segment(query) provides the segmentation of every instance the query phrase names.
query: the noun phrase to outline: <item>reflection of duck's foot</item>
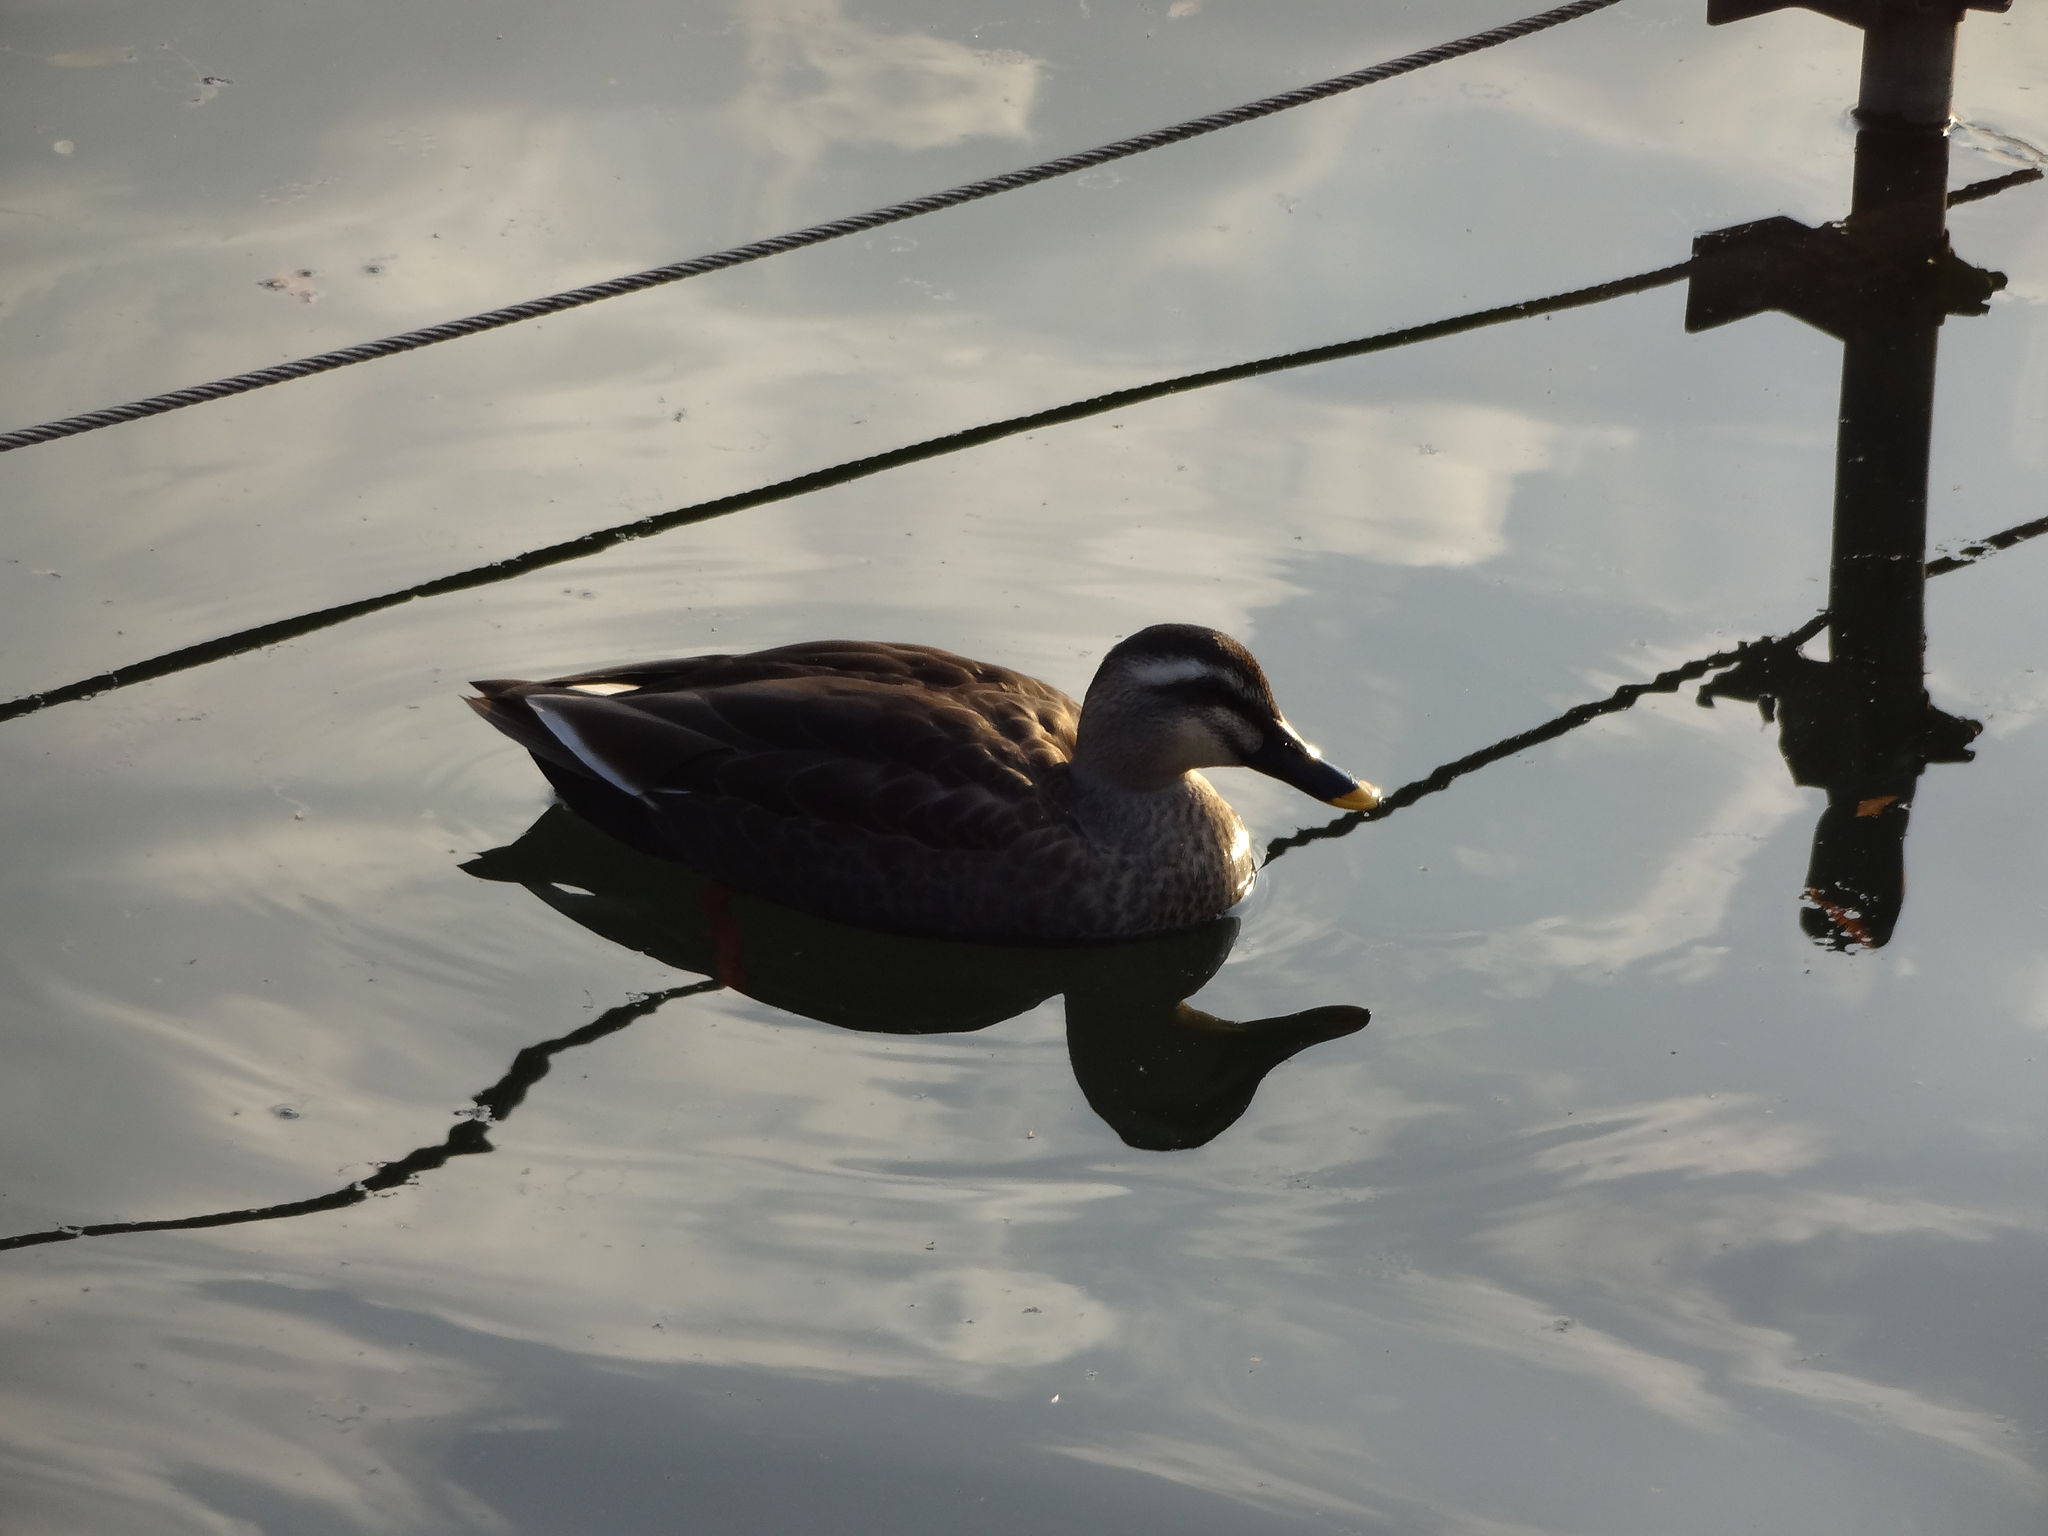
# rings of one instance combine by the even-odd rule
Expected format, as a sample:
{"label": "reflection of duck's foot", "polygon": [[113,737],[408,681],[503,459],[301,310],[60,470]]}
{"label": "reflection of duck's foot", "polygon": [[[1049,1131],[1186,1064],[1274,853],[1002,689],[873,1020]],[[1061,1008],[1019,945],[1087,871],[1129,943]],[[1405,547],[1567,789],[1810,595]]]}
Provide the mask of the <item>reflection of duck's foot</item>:
{"label": "reflection of duck's foot", "polygon": [[1279,1033],[1300,1032],[1301,1038],[1295,1049],[1355,1032],[1370,1022],[1370,1010],[1352,1005],[1327,1005],[1293,1014],[1241,1021],[1226,1019],[1183,1005],[1178,1022],[1190,1030],[1232,1035],[1273,1032]]}
{"label": "reflection of duck's foot", "polygon": [[1219,1018],[1178,1002],[1169,1009],[1094,1009],[1089,998],[1068,994],[1068,1045],[1076,1078],[1091,1105],[1128,1145],[1151,1150],[1171,1150],[1203,1146],[1241,1117],[1267,1073],[1305,1048],[1358,1032],[1370,1021],[1368,1009],[1335,1004],[1286,1015],[1240,1022]]}

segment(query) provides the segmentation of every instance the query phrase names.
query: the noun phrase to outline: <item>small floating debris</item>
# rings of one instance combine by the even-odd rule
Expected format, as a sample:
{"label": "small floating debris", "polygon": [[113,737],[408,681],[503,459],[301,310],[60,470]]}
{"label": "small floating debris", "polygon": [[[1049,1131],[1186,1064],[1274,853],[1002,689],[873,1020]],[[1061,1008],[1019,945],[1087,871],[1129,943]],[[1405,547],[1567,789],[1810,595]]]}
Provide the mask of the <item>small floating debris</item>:
{"label": "small floating debris", "polygon": [[317,301],[319,294],[312,281],[316,274],[313,269],[292,269],[258,281],[258,286],[268,291],[283,293],[302,303],[310,304]]}

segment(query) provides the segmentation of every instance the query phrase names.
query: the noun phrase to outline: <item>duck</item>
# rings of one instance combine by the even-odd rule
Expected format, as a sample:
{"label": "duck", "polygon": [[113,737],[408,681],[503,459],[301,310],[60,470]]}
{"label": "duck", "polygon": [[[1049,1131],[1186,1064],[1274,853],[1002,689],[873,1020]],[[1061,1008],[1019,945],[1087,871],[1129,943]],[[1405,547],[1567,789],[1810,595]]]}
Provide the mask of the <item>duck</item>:
{"label": "duck", "polygon": [[478,679],[468,705],[524,749],[570,809],[628,845],[689,865],[718,885],[840,922],[901,933],[997,942],[1117,942],[1195,926],[1222,916],[1248,895],[1257,871],[1248,829],[1201,769],[1246,766],[1344,811],[1376,808],[1380,791],[1325,760],[1282,715],[1267,677],[1245,646],[1212,628],[1175,622],[1141,629],[1107,650],[1081,702],[1029,675],[923,644],[820,639],[758,651],[645,662],[542,680]]}

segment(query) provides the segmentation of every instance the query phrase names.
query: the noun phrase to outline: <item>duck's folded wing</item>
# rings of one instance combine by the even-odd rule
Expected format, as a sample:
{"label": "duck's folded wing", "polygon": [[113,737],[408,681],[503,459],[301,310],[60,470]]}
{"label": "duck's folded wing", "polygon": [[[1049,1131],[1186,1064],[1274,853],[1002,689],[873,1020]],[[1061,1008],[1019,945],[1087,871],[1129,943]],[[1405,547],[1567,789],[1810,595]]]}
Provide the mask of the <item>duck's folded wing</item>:
{"label": "duck's folded wing", "polygon": [[938,848],[1000,848],[1056,820],[1060,811],[1048,789],[1064,756],[1058,736],[1063,720],[1041,721],[1030,704],[968,710],[909,690],[857,680],[809,678],[686,692],[606,696],[542,688],[518,698],[557,753],[624,793],[653,802],[673,796],[715,797],[787,818],[880,835],[899,834]]}
{"label": "duck's folded wing", "polygon": [[555,751],[546,755],[584,770],[628,795],[641,796],[653,790],[686,784],[699,777],[706,759],[730,753],[731,746],[635,707],[602,696],[537,691],[524,694],[517,702],[542,729]]}
{"label": "duck's folded wing", "polygon": [[548,686],[580,689],[624,687],[649,693],[666,691],[703,692],[767,681],[850,679],[910,687],[940,693],[995,688],[1023,700],[1072,707],[1065,695],[1029,675],[934,647],[906,643],[836,640],[802,642],[744,654],[716,654],[634,663],[552,679]]}

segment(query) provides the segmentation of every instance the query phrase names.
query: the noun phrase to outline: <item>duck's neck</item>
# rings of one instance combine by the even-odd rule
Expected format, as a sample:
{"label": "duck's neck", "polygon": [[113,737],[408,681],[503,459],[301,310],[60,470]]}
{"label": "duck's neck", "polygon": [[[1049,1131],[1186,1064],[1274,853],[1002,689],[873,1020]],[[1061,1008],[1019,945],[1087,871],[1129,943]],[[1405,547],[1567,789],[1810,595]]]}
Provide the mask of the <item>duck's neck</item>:
{"label": "duck's neck", "polygon": [[1186,784],[1187,771],[1168,768],[1146,758],[1111,752],[1089,753],[1078,747],[1072,760],[1072,776],[1078,792],[1096,797],[1147,796],[1169,793]]}
{"label": "duck's neck", "polygon": [[1125,692],[1098,686],[1091,689],[1077,726],[1072,764],[1076,783],[1099,795],[1154,795],[1183,788],[1188,770],[1199,758],[1189,750],[1174,725],[1136,707]]}
{"label": "duck's neck", "polygon": [[1133,771],[1128,764],[1087,759],[1077,752],[1071,762],[1070,776],[1074,797],[1078,803],[1107,804],[1123,801],[1143,801],[1176,797],[1187,792],[1193,776],[1186,771],[1162,775],[1155,772]]}
{"label": "duck's neck", "polygon": [[1209,815],[1207,802],[1223,803],[1198,772],[1184,771],[1163,783],[1141,788],[1098,775],[1077,761],[1070,771],[1069,810],[1074,819],[1092,840],[1106,846],[1151,850],[1163,844],[1178,844]]}

